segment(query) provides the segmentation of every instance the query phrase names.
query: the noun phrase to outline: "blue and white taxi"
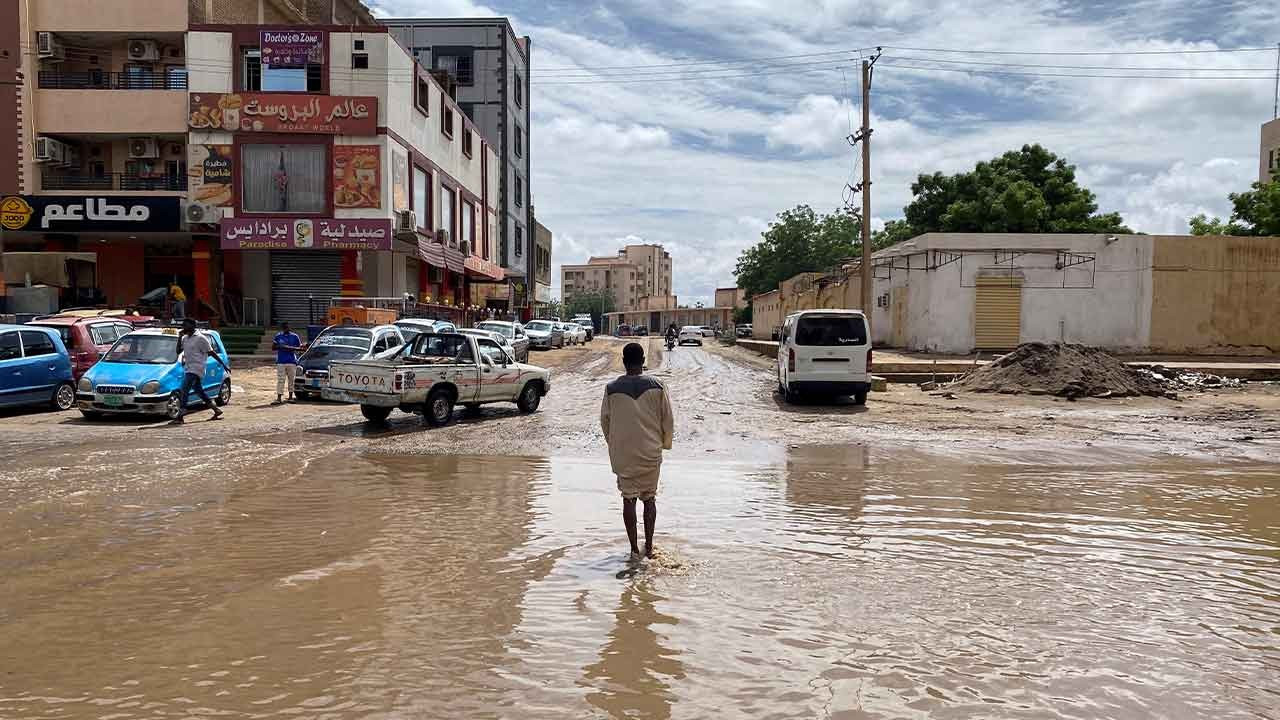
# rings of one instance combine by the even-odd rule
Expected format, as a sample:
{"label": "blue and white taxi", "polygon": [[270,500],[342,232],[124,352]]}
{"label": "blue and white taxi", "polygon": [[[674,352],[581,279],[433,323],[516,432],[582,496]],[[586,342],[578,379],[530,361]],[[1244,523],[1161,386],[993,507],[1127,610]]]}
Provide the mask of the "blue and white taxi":
{"label": "blue and white taxi", "polygon": [[[79,380],[76,393],[77,406],[86,418],[97,419],[109,413],[137,413],[165,415],[170,418],[178,417],[184,373],[178,348],[178,330],[174,328],[146,328],[130,332],[119,338],[105,354]],[[218,406],[226,405],[231,399],[231,382],[229,373],[210,356],[207,362],[204,378],[205,391]],[[198,330],[208,338],[215,353],[229,365],[229,357],[217,331]],[[194,405],[202,402],[193,391],[188,398],[188,403]]]}

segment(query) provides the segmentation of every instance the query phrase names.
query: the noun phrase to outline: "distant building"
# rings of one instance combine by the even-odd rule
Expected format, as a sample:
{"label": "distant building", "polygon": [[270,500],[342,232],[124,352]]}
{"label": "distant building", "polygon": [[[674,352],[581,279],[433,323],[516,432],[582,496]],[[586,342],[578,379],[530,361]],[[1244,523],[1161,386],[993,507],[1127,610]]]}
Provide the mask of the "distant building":
{"label": "distant building", "polygon": [[534,247],[532,268],[535,306],[549,303],[551,298],[553,233],[534,218]]}
{"label": "distant building", "polygon": [[1275,119],[1261,126],[1261,135],[1259,169],[1259,182],[1270,182],[1274,173],[1280,173],[1280,119]]}
{"label": "distant building", "polygon": [[660,245],[636,244],[623,247],[615,256],[591,257],[586,264],[562,266],[562,294],[567,299],[577,292],[609,291],[613,293],[617,309],[622,312],[651,308],[655,302],[664,307],[674,307],[675,302],[672,290],[672,266],[670,254]]}
{"label": "distant building", "polygon": [[718,307],[730,307],[734,309],[740,309],[746,307],[746,297],[745,290],[737,287],[719,288],[715,289],[714,304]]}
{"label": "distant building", "polygon": [[497,150],[501,166],[496,189],[500,208],[499,239],[499,260],[510,283],[509,295],[517,311],[528,308],[534,294],[529,273],[533,241],[531,197],[530,107],[529,92],[531,38],[517,36],[507,18],[477,19],[421,19],[385,18],[380,21],[423,67],[449,79],[449,85],[463,113],[475,123],[483,137]]}

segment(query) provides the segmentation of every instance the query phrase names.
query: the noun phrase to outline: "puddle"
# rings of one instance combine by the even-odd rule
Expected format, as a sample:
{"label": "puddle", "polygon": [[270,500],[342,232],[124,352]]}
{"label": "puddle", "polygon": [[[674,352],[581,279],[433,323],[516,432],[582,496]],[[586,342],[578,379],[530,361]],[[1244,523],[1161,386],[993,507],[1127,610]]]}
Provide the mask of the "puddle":
{"label": "puddle", "polygon": [[1280,660],[1280,475],[1274,466],[1159,462],[1140,466],[1007,463],[850,447],[793,449],[776,467],[712,461],[667,463],[660,496],[655,559],[629,566],[619,500],[605,462],[565,458],[327,456],[298,474],[296,453],[242,470],[234,483],[200,485],[179,501],[167,492],[108,501],[91,495],[73,509],[48,500],[12,508],[0,532],[0,718],[302,715],[345,718],[454,716],[815,717],[846,712],[852,717],[1249,717],[1274,714]]}

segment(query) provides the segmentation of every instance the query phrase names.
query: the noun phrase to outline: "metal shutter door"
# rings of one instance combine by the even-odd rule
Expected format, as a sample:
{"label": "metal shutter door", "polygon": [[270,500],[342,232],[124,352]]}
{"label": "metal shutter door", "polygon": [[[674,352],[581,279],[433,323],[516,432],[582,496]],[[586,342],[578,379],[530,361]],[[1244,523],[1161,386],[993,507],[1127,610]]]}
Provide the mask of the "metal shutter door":
{"label": "metal shutter door", "polygon": [[1007,350],[1018,346],[1020,338],[1020,317],[1022,278],[1000,277],[977,277],[975,300],[975,350]]}
{"label": "metal shutter door", "polygon": [[272,315],[276,323],[286,321],[300,330],[311,321],[308,296],[316,298],[317,324],[324,324],[329,299],[340,295],[341,287],[341,253],[299,252],[281,251],[271,253]]}

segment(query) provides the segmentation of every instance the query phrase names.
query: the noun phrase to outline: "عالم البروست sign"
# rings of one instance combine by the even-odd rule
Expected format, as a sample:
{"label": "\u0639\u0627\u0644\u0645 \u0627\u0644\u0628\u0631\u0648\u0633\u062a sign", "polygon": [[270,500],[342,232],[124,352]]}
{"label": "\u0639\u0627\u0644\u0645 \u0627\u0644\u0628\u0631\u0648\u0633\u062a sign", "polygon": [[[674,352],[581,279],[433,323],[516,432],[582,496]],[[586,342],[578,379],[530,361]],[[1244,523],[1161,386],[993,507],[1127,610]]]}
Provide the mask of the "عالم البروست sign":
{"label": "\u0639\u0627\u0644\u0645 \u0627\u0644\u0628\u0631\u0648\u0633\u062a sign", "polygon": [[275,93],[191,93],[188,122],[190,128],[198,130],[218,130],[230,132],[284,132],[376,136],[377,130],[378,98],[373,96],[328,96]]}

